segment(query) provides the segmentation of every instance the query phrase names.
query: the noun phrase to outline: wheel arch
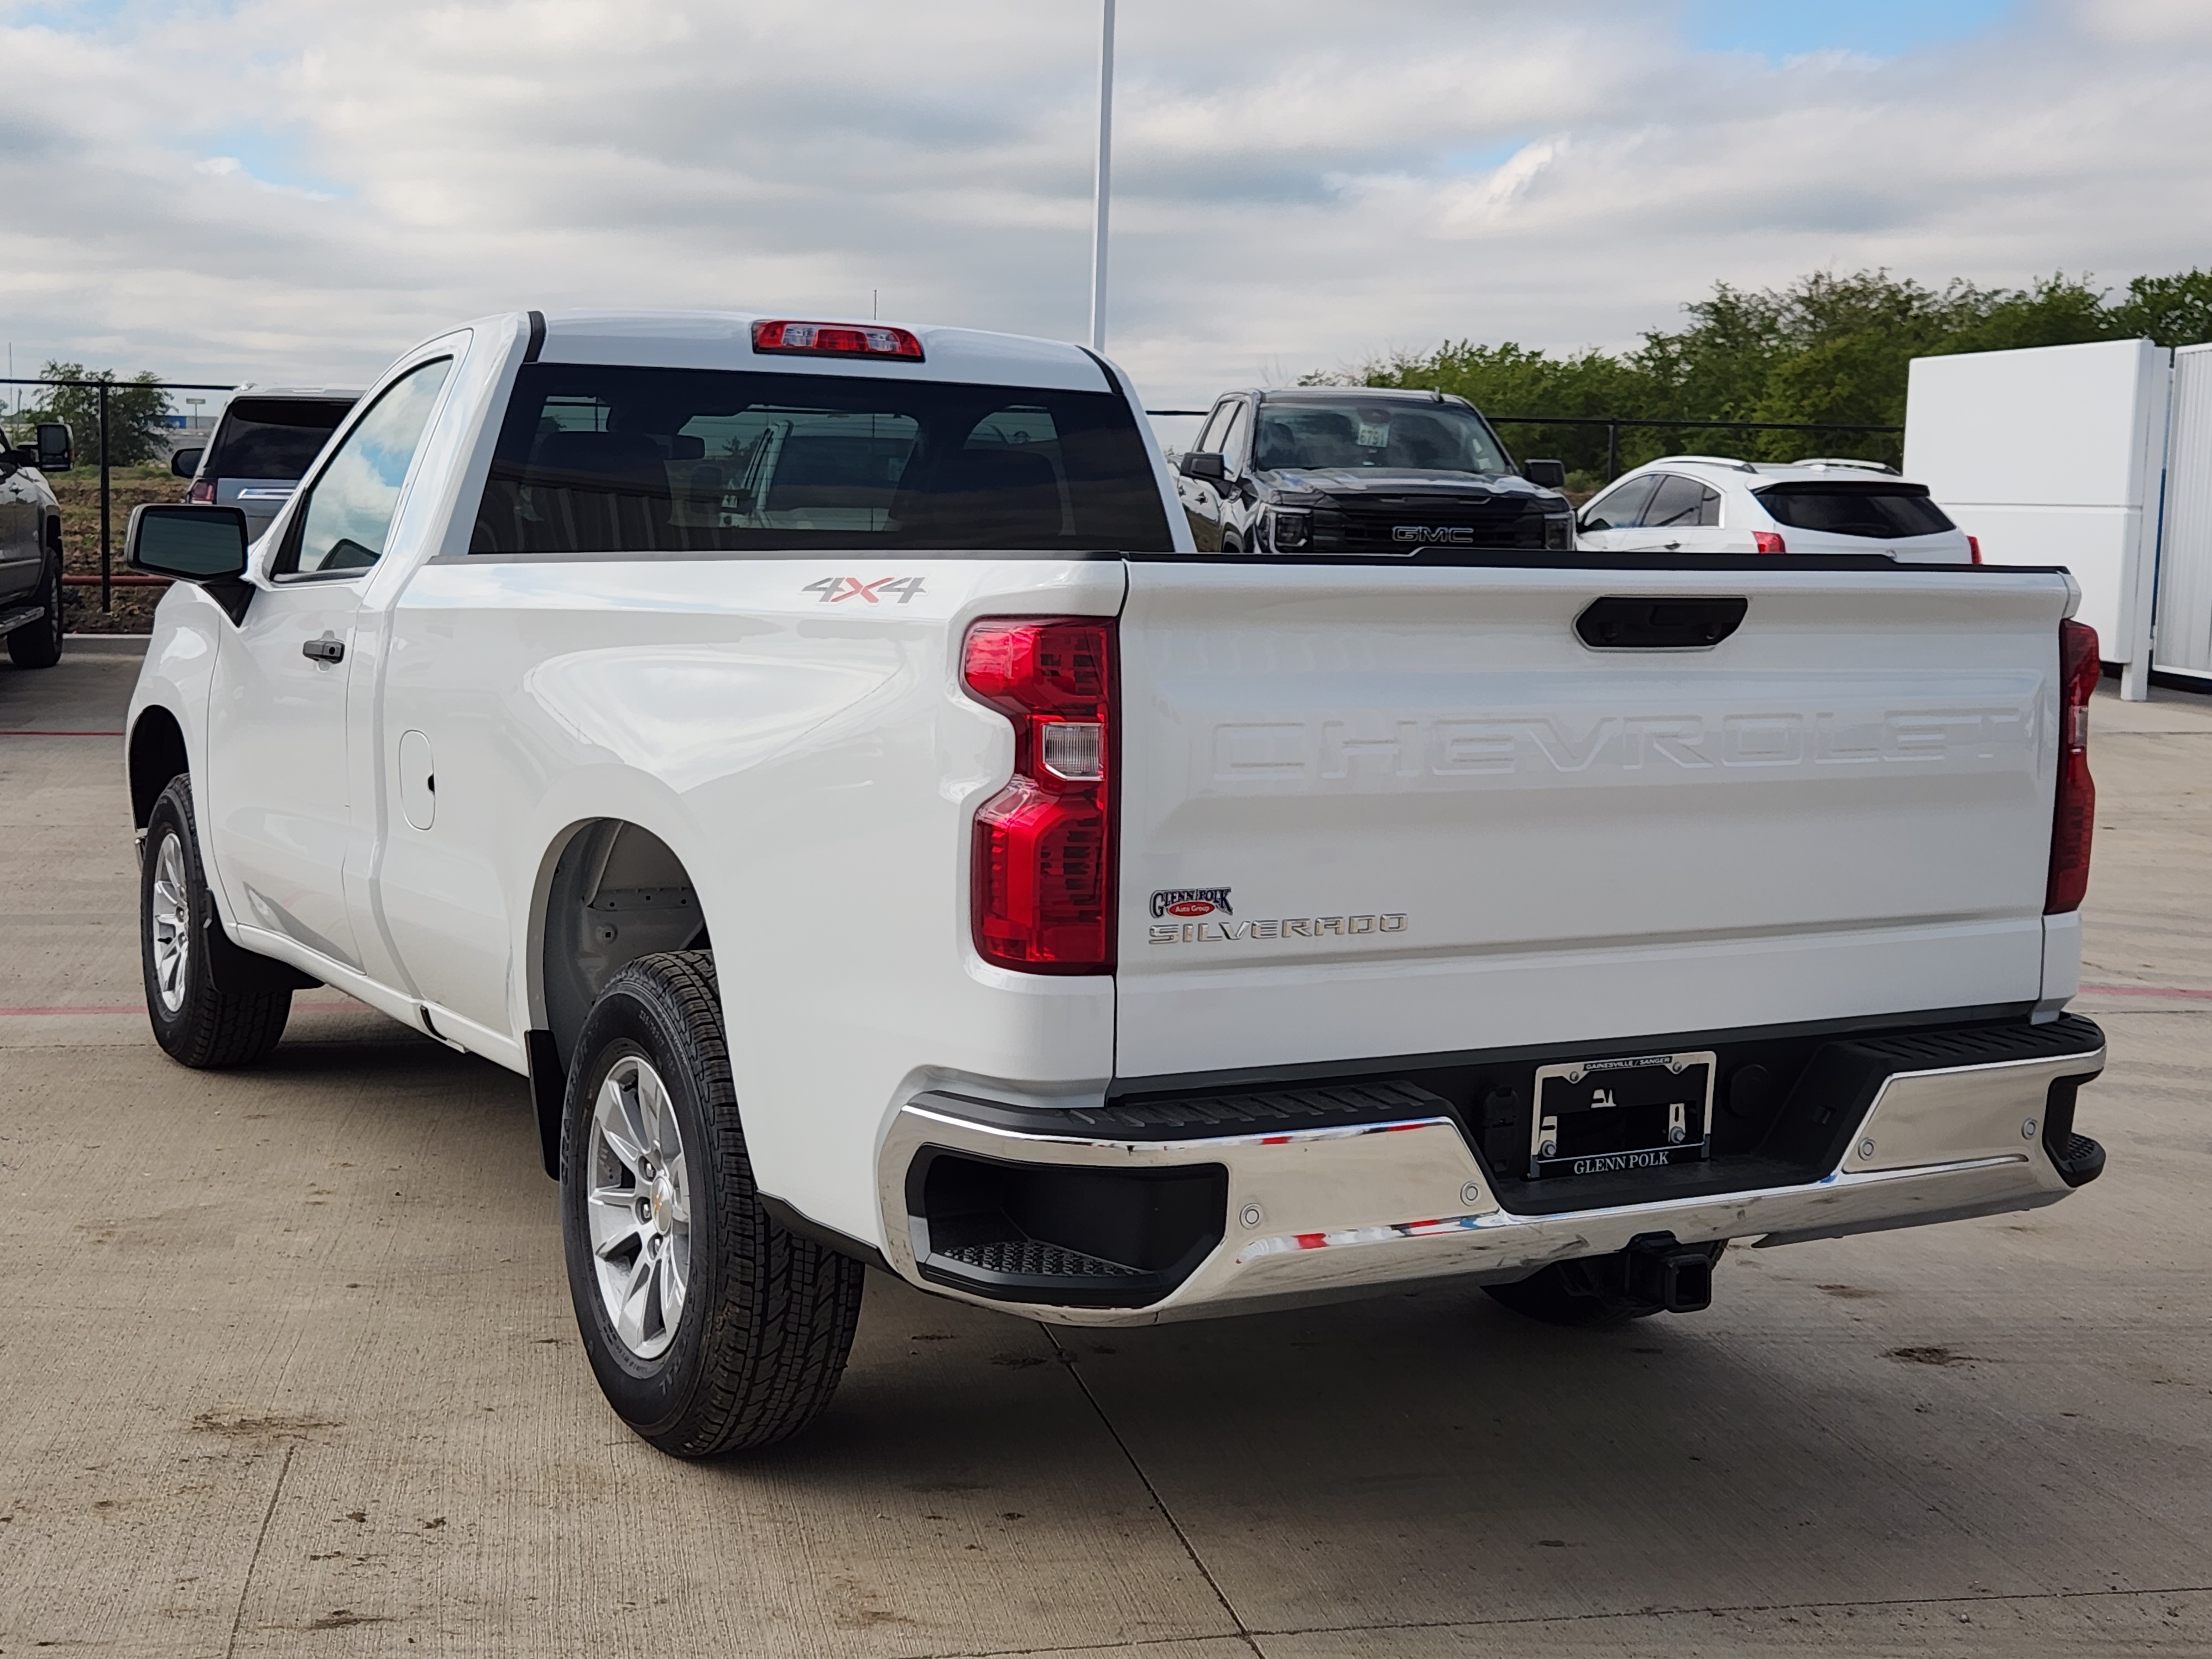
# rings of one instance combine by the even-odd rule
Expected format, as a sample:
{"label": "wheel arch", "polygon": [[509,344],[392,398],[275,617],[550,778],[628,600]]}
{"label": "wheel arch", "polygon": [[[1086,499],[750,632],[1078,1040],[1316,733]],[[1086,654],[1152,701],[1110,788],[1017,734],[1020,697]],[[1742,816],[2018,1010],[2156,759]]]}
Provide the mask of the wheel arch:
{"label": "wheel arch", "polygon": [[155,801],[172,778],[190,772],[189,753],[181,724],[167,708],[154,702],[143,709],[131,726],[127,749],[129,781],[134,824],[142,830],[147,828]]}
{"label": "wheel arch", "polygon": [[702,902],[688,866],[666,838],[633,819],[608,817],[580,820],[565,827],[544,854],[532,901],[529,1008],[532,1026],[549,1033],[562,1073],[573,1060],[575,1041],[599,990],[617,970],[641,956],[670,950],[712,949]]}

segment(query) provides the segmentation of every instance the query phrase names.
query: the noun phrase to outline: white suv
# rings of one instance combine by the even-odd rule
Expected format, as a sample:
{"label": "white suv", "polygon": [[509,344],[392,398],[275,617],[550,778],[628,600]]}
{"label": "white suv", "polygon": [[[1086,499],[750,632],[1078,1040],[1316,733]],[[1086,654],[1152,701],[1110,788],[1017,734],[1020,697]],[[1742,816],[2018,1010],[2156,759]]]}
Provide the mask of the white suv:
{"label": "white suv", "polygon": [[1820,459],[1776,465],[1704,455],[1662,458],[1627,473],[1589,502],[1579,516],[1578,547],[1586,551],[1771,554],[1880,554],[1915,563],[1980,563],[1979,546],[1950,520],[1923,485],[1904,481],[1892,469],[1869,461]]}

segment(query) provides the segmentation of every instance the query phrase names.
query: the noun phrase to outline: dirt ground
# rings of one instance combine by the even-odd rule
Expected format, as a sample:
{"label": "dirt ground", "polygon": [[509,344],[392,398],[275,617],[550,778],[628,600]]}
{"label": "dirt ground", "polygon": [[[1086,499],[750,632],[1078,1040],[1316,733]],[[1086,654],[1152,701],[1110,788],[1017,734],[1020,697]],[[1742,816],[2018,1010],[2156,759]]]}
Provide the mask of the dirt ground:
{"label": "dirt ground", "polygon": [[[81,464],[70,471],[48,477],[62,512],[64,575],[98,576],[100,570],[99,472],[96,465]],[[68,629],[79,634],[144,634],[150,629],[152,611],[163,589],[118,584],[112,591],[112,609],[103,613],[97,586],[73,586],[64,588]],[[111,469],[111,539],[114,572],[121,575],[125,534],[131,509],[141,503],[181,500],[186,483],[171,474],[166,461],[158,465]]]}

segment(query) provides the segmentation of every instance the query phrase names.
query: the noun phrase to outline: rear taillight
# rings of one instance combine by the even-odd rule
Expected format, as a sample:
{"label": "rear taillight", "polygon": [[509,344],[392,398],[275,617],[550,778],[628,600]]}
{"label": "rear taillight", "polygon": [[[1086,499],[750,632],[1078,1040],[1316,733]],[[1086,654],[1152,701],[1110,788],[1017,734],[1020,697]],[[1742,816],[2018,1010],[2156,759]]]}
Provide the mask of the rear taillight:
{"label": "rear taillight", "polygon": [[1968,535],[1966,538],[1970,554],[1970,563],[1978,566],[1984,562],[1981,547],[1978,536]]}
{"label": "rear taillight", "polygon": [[2096,635],[2091,626],[2069,619],[2060,623],[2061,705],[2055,815],[2045,913],[2063,914],[2078,909],[2085,895],[2090,866],[2095,793],[2087,757],[2090,701],[2102,672]]}
{"label": "rear taillight", "polygon": [[1754,548],[1756,552],[1762,555],[1782,555],[1787,552],[1784,538],[1778,532],[1753,532]]}
{"label": "rear taillight", "polygon": [[1115,964],[1113,905],[1115,837],[1111,775],[1115,756],[1113,719],[1116,699],[1116,624],[1111,618],[993,618],[974,623],[965,639],[962,672],[969,692],[1011,719],[1016,737],[1012,776],[1007,786],[978,810],[973,831],[972,929],[978,953],[995,965],[1029,972],[1066,975],[1110,973]]}
{"label": "rear taillight", "polygon": [[216,491],[213,480],[196,480],[191,484],[186,499],[188,502],[198,504],[213,504],[216,500]]}
{"label": "rear taillight", "polygon": [[921,362],[925,354],[918,338],[908,330],[877,324],[848,325],[781,320],[761,320],[751,325],[752,344],[757,352],[888,358]]}

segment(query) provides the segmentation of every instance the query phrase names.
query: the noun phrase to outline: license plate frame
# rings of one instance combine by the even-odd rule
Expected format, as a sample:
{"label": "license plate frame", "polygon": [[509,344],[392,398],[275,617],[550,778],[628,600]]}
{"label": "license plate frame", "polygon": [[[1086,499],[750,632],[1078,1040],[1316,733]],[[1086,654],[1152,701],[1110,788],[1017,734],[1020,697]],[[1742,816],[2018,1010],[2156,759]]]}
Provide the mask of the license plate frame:
{"label": "license plate frame", "polygon": [[1533,1088],[1528,1178],[1533,1180],[1632,1173],[1706,1161],[1711,1156],[1718,1057],[1714,1051],[1686,1052],[1560,1062],[1536,1068]]}

